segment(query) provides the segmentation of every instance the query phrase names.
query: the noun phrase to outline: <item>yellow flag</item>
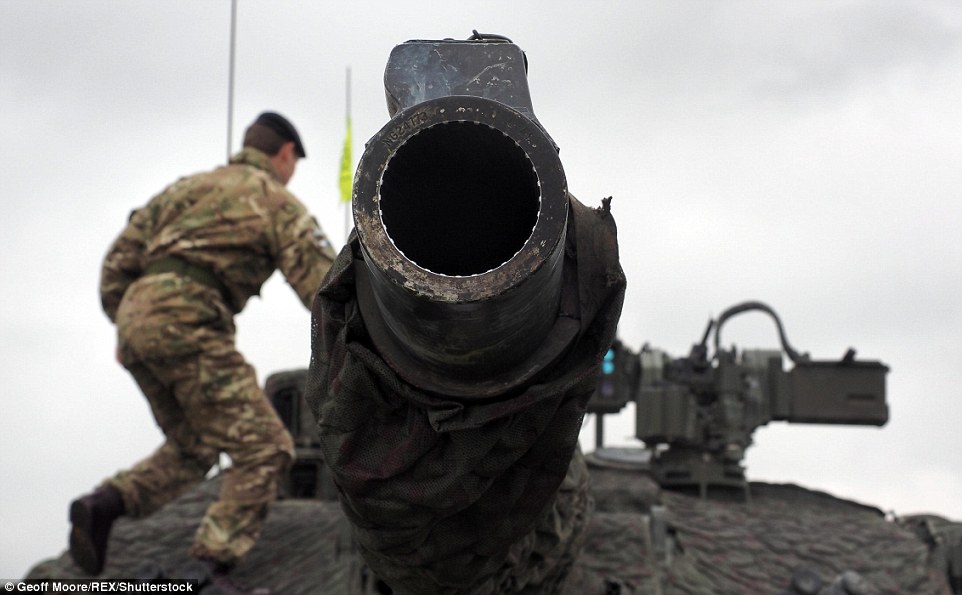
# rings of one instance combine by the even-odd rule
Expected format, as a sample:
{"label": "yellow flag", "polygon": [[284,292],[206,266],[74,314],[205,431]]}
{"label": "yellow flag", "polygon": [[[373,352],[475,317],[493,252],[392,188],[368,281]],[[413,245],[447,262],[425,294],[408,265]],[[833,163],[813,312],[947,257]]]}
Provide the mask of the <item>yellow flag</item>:
{"label": "yellow flag", "polygon": [[351,130],[351,122],[350,115],[348,115],[346,121],[347,126],[342,155],[339,178],[340,197],[342,202],[351,202],[352,198],[353,177],[352,164],[353,166],[352,153]]}

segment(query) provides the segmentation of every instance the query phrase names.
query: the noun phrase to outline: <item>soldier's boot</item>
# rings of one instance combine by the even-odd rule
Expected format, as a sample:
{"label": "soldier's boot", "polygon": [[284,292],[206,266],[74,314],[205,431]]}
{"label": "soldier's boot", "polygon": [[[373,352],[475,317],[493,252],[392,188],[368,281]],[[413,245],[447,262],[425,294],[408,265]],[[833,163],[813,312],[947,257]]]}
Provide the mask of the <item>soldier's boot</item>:
{"label": "soldier's boot", "polygon": [[230,567],[215,561],[207,560],[200,560],[206,567],[205,577],[200,577],[199,583],[202,587],[200,591],[200,595],[272,595],[271,590],[266,588],[245,589],[236,584],[228,575]]}
{"label": "soldier's boot", "polygon": [[94,575],[101,573],[105,562],[108,539],[114,521],[125,513],[125,506],[120,492],[112,486],[106,485],[97,488],[96,490],[73,501],[70,506],[69,517],[72,526],[69,538],[69,551],[75,563],[87,574]]}

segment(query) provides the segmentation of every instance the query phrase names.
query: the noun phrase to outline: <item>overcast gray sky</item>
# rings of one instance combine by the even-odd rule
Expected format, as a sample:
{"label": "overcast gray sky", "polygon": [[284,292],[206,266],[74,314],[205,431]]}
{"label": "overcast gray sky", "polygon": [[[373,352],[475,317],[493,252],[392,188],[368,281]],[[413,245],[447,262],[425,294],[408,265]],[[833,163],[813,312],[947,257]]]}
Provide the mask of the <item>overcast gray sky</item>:
{"label": "overcast gray sky", "polygon": [[[710,315],[746,298],[766,301],[780,313],[792,344],[819,359],[839,358],[849,346],[892,367],[887,383],[892,421],[883,429],[774,424],[760,430],[746,460],[750,479],[793,482],[902,513],[930,511],[962,520],[962,304],[962,5],[955,1],[721,2],[379,2],[321,3],[239,0],[234,149],[245,126],[264,108],[285,113],[300,129],[308,154],[289,186],[317,216],[337,246],[344,241],[344,211],[337,202],[337,173],[344,128],[344,72],[352,67],[355,156],[387,119],[381,75],[391,47],[408,39],[466,38],[473,29],[507,35],[528,53],[534,111],[560,147],[571,191],[589,206],[612,194],[629,288],[619,335],[635,350],[647,341],[680,357],[699,338]],[[3,394],[0,422],[0,577],[20,577],[38,560],[60,554],[66,546],[68,502],[103,478],[147,455],[161,440],[142,395],[113,357],[114,330],[100,310],[97,286],[101,258],[130,212],[178,176],[220,165],[226,154],[229,1],[86,1],[0,0],[0,242],[0,390]],[[309,315],[277,276],[238,318],[240,348],[265,378],[270,372],[308,365]],[[724,339],[746,347],[776,347],[775,331],[767,318],[739,317],[726,326]],[[631,443],[632,422],[627,414],[607,425],[610,443]]]}

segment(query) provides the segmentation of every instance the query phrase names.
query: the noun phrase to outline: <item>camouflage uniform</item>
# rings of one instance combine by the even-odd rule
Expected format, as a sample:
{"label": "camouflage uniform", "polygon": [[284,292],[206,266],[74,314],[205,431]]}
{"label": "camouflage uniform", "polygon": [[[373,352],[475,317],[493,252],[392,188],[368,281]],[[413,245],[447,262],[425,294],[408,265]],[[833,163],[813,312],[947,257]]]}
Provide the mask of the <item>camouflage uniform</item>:
{"label": "camouflage uniform", "polygon": [[132,214],[126,228],[112,245],[103,264],[100,290],[104,310],[117,327],[120,360],[139,384],[166,439],[157,451],[131,468],[106,481],[121,492],[128,515],[146,516],[203,479],[222,451],[230,456],[234,465],[226,471],[220,499],[211,505],[197,532],[191,554],[232,565],[254,545],[281,474],[293,457],[293,441],[256,381],[255,371],[235,348],[234,316],[278,268],[308,308],[335,256],[313,216],[281,183],[266,154],[247,147],[222,168],[180,179]]}

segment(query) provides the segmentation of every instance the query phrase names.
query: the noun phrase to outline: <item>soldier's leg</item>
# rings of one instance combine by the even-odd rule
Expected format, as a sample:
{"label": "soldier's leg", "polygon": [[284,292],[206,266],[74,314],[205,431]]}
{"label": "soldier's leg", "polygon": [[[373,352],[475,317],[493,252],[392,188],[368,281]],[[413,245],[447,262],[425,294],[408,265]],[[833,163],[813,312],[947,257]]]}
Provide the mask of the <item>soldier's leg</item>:
{"label": "soldier's leg", "polygon": [[127,515],[134,516],[147,516],[200,481],[217,460],[218,451],[203,444],[190,427],[176,394],[197,392],[198,365],[195,356],[147,363],[129,362],[125,364],[148,400],[154,417],[165,436],[165,441],[156,451],[127,470],[121,471],[105,482],[117,488],[123,498]]}
{"label": "soldier's leg", "polygon": [[192,404],[188,413],[195,433],[209,446],[228,453],[234,463],[226,472],[218,501],[210,506],[198,529],[191,552],[195,556],[231,566],[252,547],[259,535],[270,502],[276,498],[280,477],[293,458],[293,441],[277,414],[258,384],[254,370],[234,347],[232,336],[225,336],[224,340],[207,343],[210,350],[199,357],[199,376],[201,383],[199,402]]}
{"label": "soldier's leg", "polygon": [[165,435],[165,441],[157,451],[128,470],[119,472],[96,490],[71,502],[69,516],[72,527],[69,538],[70,553],[75,562],[88,574],[100,574],[105,563],[108,540],[114,522],[120,515],[141,516],[149,514],[199,481],[216,460],[217,452],[201,444],[192,433],[172,388],[189,382],[190,378],[196,387],[196,362],[165,362],[156,369],[137,362],[127,353],[125,364],[136,380],[147,398],[155,418]]}

